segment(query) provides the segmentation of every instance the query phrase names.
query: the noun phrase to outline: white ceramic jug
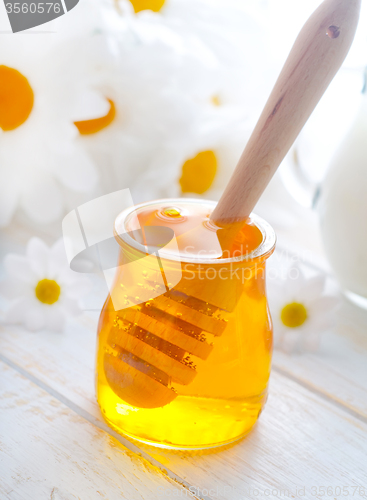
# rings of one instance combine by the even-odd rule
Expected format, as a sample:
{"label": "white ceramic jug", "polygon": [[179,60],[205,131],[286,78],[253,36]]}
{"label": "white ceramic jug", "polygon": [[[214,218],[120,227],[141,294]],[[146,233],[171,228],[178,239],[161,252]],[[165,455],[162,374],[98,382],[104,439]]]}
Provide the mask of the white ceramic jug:
{"label": "white ceramic jug", "polygon": [[322,185],[317,206],[320,216],[322,235],[326,253],[339,281],[349,298],[363,305],[364,302],[367,306],[367,95],[363,94],[360,109],[352,126],[332,161]]}
{"label": "white ceramic jug", "polygon": [[321,225],[321,230],[325,251],[336,276],[342,287],[346,296],[354,302],[363,307],[367,308],[367,95],[365,86],[365,90],[362,96],[359,110],[350,129],[334,155],[332,159],[322,184],[315,190],[297,164],[297,158],[291,156],[287,159],[291,169],[285,174],[291,177],[288,186],[292,185],[293,195],[296,188],[298,200],[305,204],[305,200],[311,199],[309,192],[313,191],[312,204],[319,214]]}

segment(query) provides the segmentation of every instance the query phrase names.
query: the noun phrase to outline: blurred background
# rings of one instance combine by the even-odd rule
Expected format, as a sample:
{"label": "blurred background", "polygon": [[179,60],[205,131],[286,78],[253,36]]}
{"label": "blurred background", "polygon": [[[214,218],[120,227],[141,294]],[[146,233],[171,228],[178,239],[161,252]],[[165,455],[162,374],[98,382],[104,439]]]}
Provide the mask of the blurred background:
{"label": "blurred background", "polygon": [[[35,234],[50,244],[61,236],[61,221],[70,210],[96,197],[124,188],[130,188],[135,203],[161,197],[196,196],[217,200],[233,170],[296,36],[307,18],[321,2],[317,0],[81,0],[71,12],[45,25],[17,34],[11,34],[4,5],[0,6],[0,103],[0,221],[3,254],[16,245],[22,246]],[[255,210],[273,225],[285,246],[292,238],[294,244],[320,254],[321,243],[318,234],[318,216],[310,208],[330,162],[354,120],[360,106],[367,55],[367,9],[364,3],[357,35],[350,54]]]}

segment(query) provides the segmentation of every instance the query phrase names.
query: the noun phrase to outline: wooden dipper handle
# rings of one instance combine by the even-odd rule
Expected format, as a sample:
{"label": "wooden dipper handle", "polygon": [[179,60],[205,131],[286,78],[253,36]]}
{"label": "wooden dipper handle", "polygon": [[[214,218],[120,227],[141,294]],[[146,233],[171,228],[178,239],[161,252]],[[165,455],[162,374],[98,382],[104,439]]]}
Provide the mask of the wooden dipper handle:
{"label": "wooden dipper handle", "polygon": [[352,43],[358,22],[361,0],[325,0],[308,20],[299,34],[254,130],[234,172],[223,194],[211,216],[212,221],[220,227],[236,227],[249,216],[273,175],[285,156],[344,60]]}

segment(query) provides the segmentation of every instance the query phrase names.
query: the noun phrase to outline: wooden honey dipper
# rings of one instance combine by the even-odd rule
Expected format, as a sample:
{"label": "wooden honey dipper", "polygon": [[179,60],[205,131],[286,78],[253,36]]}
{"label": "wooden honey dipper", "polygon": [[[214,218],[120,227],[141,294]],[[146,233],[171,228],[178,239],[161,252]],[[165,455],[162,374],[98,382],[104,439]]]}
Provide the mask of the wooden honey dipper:
{"label": "wooden honey dipper", "polygon": [[[227,248],[247,219],[270,180],[346,57],[352,42],[358,22],[361,0],[325,0],[304,25],[293,47],[235,170],[221,198],[211,216],[213,223],[221,228],[218,235],[221,242]],[[236,294],[224,297],[212,281],[209,287],[204,280],[202,287],[194,292],[190,288],[190,283],[183,279],[169,292],[162,287],[162,295],[135,308],[124,309],[116,318],[108,336],[108,347],[104,356],[104,367],[107,381],[115,393],[129,404],[144,408],[157,408],[170,403],[178,394],[169,387],[171,382],[184,385],[189,385],[196,375],[195,367],[187,360],[190,354],[206,360],[214,346],[206,340],[209,336],[221,336],[226,327],[225,315],[234,309],[236,302]],[[222,319],[212,314],[220,309]],[[148,283],[148,287],[154,287],[154,283]]]}

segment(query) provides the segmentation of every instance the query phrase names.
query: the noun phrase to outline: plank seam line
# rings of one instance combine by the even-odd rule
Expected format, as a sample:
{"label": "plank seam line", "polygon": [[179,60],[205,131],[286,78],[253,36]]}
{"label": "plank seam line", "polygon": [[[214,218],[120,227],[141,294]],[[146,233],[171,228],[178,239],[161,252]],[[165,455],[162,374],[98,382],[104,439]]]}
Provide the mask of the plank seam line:
{"label": "plank seam line", "polygon": [[208,497],[203,495],[194,495],[190,487],[195,488],[195,487],[176,474],[146,452],[119,434],[102,421],[98,419],[57,391],[52,388],[20,366],[15,363],[0,353],[0,361],[12,368],[24,377],[77,414],[85,420],[117,440],[126,448],[148,461],[152,465],[160,469],[163,474],[188,491],[188,497],[199,500],[213,500]]}
{"label": "plank seam line", "polygon": [[282,368],[278,367],[273,362],[272,370],[292,381],[319,397],[326,402],[336,407],[344,413],[348,414],[353,417],[367,424],[367,417],[350,408],[339,401],[326,394],[319,389],[299,378],[291,374]]}

